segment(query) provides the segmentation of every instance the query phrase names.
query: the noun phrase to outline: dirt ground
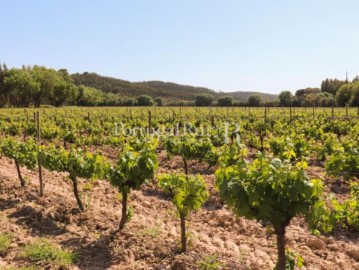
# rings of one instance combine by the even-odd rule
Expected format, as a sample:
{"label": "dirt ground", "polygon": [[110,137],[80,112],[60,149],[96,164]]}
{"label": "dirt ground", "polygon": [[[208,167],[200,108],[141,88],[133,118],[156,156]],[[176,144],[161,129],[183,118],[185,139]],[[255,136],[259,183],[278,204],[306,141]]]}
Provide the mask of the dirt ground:
{"label": "dirt ground", "polygon": [[[191,213],[188,219],[189,241],[189,249],[186,254],[177,253],[180,237],[179,219],[171,202],[156,186],[154,179],[140,191],[133,191],[130,196],[130,204],[135,214],[122,232],[117,231],[121,211],[120,194],[106,181],[97,181],[90,184],[81,180],[81,195],[86,208],[86,213],[78,213],[70,183],[65,174],[44,171],[45,197],[38,197],[38,173],[21,168],[28,181],[27,186],[21,190],[14,163],[6,158],[0,158],[0,233],[10,233],[14,235],[10,249],[4,257],[0,257],[0,268],[6,269],[12,267],[33,266],[37,269],[56,269],[52,266],[42,265],[35,266],[18,255],[24,245],[40,237],[45,238],[58,245],[78,253],[80,259],[71,269],[159,269],[200,269],[200,265],[212,258],[216,258],[220,265],[217,269],[249,269],[258,270],[273,269],[276,261],[276,239],[258,222],[234,217],[230,210],[219,201],[218,194],[213,188],[214,176],[214,168],[195,162],[190,163],[191,172],[203,174],[209,186],[210,192],[209,200],[200,211]],[[315,270],[359,269],[359,254],[358,235],[343,231],[326,236],[313,236],[301,218],[295,218],[287,229],[287,247],[304,258],[304,269]],[[160,164],[157,174],[165,172],[181,170],[181,160],[177,158],[169,160],[161,152],[159,156]],[[314,177],[324,177],[323,168],[313,166],[309,174]],[[341,187],[334,188],[340,193]]]}

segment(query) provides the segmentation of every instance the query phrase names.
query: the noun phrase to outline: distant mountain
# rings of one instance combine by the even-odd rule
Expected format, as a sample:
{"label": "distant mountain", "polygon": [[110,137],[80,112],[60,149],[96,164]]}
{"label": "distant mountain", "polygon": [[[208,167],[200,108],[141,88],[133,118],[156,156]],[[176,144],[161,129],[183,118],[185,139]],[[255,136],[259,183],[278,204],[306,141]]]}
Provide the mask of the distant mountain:
{"label": "distant mountain", "polygon": [[119,93],[123,96],[134,97],[144,94],[154,97],[161,97],[167,100],[178,100],[193,101],[196,95],[205,93],[206,94],[211,94],[217,98],[224,95],[231,95],[236,100],[247,100],[249,96],[256,94],[261,95],[263,99],[273,100],[277,99],[277,95],[267,94],[256,92],[246,92],[242,91],[227,93],[219,92],[203,87],[198,87],[173,83],[169,82],[155,81],[133,82],[115,78],[103,76],[93,73],[85,72],[81,74],[77,73],[71,75],[76,85],[83,85],[96,88],[105,92]]}

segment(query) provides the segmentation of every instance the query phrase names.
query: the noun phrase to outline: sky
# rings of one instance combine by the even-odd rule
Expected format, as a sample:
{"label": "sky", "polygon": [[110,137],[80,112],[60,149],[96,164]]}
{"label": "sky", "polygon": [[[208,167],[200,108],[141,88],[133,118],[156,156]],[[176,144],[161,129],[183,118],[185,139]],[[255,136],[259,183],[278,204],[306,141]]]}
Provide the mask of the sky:
{"label": "sky", "polygon": [[205,87],[218,91],[230,92],[235,91],[259,91],[269,93],[278,93],[283,90],[295,90],[308,87],[320,87],[321,81],[326,78],[334,78],[345,79],[346,70],[350,79],[359,74],[359,23],[358,19],[359,1],[355,0],[197,0],[93,0],[89,1],[77,0],[0,0],[0,13],[2,24],[0,35],[0,63],[6,63],[8,67],[20,67],[24,65],[42,65],[55,68],[67,68],[71,73],[87,71],[132,81],[158,80]]}

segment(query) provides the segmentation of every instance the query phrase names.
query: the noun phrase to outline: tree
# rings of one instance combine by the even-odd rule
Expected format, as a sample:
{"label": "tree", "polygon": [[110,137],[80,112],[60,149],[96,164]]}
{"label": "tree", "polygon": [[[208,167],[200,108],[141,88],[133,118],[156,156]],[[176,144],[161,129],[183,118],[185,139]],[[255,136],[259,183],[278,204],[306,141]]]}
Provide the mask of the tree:
{"label": "tree", "polygon": [[350,103],[351,101],[351,106],[356,107],[354,106],[358,107],[359,105],[359,81],[355,81],[357,82],[353,83],[352,88],[352,94],[351,99]]}
{"label": "tree", "polygon": [[152,106],[154,105],[154,101],[152,97],[148,95],[142,95],[138,97],[137,98],[137,105],[140,106]]}
{"label": "tree", "polygon": [[56,83],[53,90],[54,94],[52,103],[57,107],[63,105],[66,101],[71,100],[75,100],[76,98],[77,93],[77,89],[75,85],[74,84],[73,80],[69,75],[67,70],[65,69],[59,69],[61,70],[57,71],[57,76]]}
{"label": "tree", "polygon": [[97,89],[91,87],[79,86],[78,89],[79,92],[77,100],[77,105],[82,106],[97,106],[104,103],[104,93],[101,91]]}
{"label": "tree", "polygon": [[103,96],[104,100],[102,105],[109,106],[117,106],[121,104],[121,98],[119,94],[109,93],[103,93]]}
{"label": "tree", "polygon": [[303,169],[307,168],[305,163],[298,163],[294,166],[288,161],[282,161],[279,159],[267,159],[260,153],[250,166],[244,159],[239,160],[236,164],[219,168],[216,172],[216,184],[219,189],[221,198],[230,206],[237,215],[256,220],[269,223],[273,226],[277,239],[278,260],[276,269],[281,270],[285,270],[287,263],[285,253],[285,233],[286,229],[293,217],[299,214],[310,216],[312,207],[321,199],[322,184],[320,180],[310,180]]}
{"label": "tree", "polygon": [[322,80],[321,88],[321,92],[325,92],[329,93],[333,95],[337,94],[336,93],[342,85],[346,83],[346,81],[344,81],[336,79],[328,79],[328,78],[323,81]]}
{"label": "tree", "polygon": [[159,97],[157,98],[154,99],[154,100],[157,106],[163,106],[164,104],[163,99]]}
{"label": "tree", "polygon": [[335,96],[336,101],[337,105],[343,107],[349,105],[351,100],[352,94],[352,89],[351,84],[345,84],[340,87]]}
{"label": "tree", "polygon": [[54,92],[55,87],[59,82],[59,77],[55,69],[47,69],[46,67],[40,66],[35,65],[32,69],[31,73],[35,79],[40,85],[40,91],[37,92],[33,97],[34,103],[36,107],[38,107],[43,103],[49,103],[54,106],[55,90]]}
{"label": "tree", "polygon": [[284,107],[288,107],[292,106],[293,95],[292,94],[290,91],[283,91],[279,94],[279,98],[280,106]]}
{"label": "tree", "polygon": [[40,90],[40,84],[36,81],[32,75],[28,70],[18,69],[12,69],[6,73],[4,79],[4,85],[5,89],[8,89],[7,95],[10,100],[10,102],[16,106],[27,107],[31,104],[32,99]]}
{"label": "tree", "polygon": [[194,176],[193,175],[189,176],[182,174],[176,174],[166,174],[162,175],[159,179],[158,186],[168,195],[172,197],[172,202],[175,206],[178,212],[180,217],[181,231],[181,251],[186,253],[187,249],[186,224],[186,218],[191,210],[197,210],[207,201],[208,197],[208,192],[206,188],[206,184],[202,177],[198,175]]}
{"label": "tree", "polygon": [[203,106],[201,107],[207,106],[211,106],[214,100],[214,97],[212,95],[206,94],[200,94],[195,97],[195,105],[198,106]]}
{"label": "tree", "polygon": [[252,107],[259,107],[261,103],[261,96],[259,95],[253,95],[249,97],[248,100],[248,105]]}
{"label": "tree", "polygon": [[308,88],[304,89],[300,89],[296,91],[295,96],[295,103],[296,103],[300,106],[315,106],[317,102],[317,98],[319,94],[320,96],[321,90],[318,88]]}
{"label": "tree", "polygon": [[127,97],[123,97],[122,102],[121,100],[121,105],[126,106],[132,106],[136,103],[135,102],[132,98]]}
{"label": "tree", "polygon": [[320,93],[316,100],[317,105],[323,107],[330,107],[335,106],[335,100],[333,95],[327,92],[324,92]]}
{"label": "tree", "polygon": [[32,67],[23,65],[22,69],[13,69],[6,71],[2,68],[0,71],[0,105],[4,105],[6,104],[26,107],[32,104],[36,107],[38,107],[42,104],[50,104],[54,106],[60,106],[67,102],[74,104],[78,94],[78,90],[66,69],[57,70],[39,66]]}
{"label": "tree", "polygon": [[232,106],[233,102],[233,97],[229,96],[225,96],[218,98],[218,102],[217,100],[218,106],[224,107],[227,107]]}
{"label": "tree", "polygon": [[8,100],[7,101],[7,96],[5,90],[4,84],[5,70],[3,68],[1,62],[0,64],[0,107],[2,107],[6,104]]}

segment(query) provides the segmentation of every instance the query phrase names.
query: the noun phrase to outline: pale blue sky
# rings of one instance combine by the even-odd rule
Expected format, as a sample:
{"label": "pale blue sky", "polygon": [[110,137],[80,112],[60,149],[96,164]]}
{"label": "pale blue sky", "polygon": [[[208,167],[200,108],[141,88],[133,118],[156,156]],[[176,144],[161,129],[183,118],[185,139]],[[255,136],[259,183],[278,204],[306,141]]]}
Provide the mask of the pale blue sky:
{"label": "pale blue sky", "polygon": [[277,93],[284,89],[293,90],[310,86],[320,86],[321,80],[327,77],[345,78],[346,69],[350,78],[359,73],[359,0],[353,0],[292,0],[232,0],[146,0],[138,1],[102,0],[86,1],[74,0],[70,1],[48,0],[2,0],[0,6],[1,21],[0,42],[0,62],[5,62],[9,67],[36,64],[57,68],[66,68],[71,72],[92,71],[101,74],[134,81],[159,80],[209,87],[215,90],[229,91],[244,90]]}

